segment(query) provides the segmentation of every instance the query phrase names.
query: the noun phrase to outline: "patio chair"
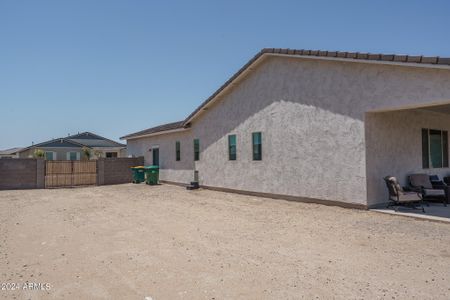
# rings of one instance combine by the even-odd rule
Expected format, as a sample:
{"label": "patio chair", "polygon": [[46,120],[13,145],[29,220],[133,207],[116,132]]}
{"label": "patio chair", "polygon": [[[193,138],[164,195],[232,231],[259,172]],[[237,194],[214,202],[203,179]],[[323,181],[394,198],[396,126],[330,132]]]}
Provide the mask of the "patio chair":
{"label": "patio chair", "polygon": [[450,176],[445,176],[443,179],[444,183],[448,185],[450,185]]}
{"label": "patio chair", "polygon": [[445,189],[445,185],[446,187],[448,184],[441,180],[438,175],[430,175],[429,178],[431,183],[433,187],[433,188],[440,189]]}
{"label": "patio chair", "polygon": [[[425,212],[423,205],[423,201],[422,196],[420,192],[409,191],[405,191],[400,185],[395,177],[391,176],[386,176],[384,179],[386,183],[389,193],[389,202],[387,208],[394,206],[394,210],[398,212],[398,207],[401,206],[410,207],[414,209],[420,209]],[[420,208],[416,206],[419,204]]]}
{"label": "patio chair", "polygon": [[[445,185],[442,181],[437,182],[436,180],[434,186],[428,174],[413,174],[408,176],[408,179],[411,189],[416,192],[421,192],[423,200],[427,201],[430,200],[438,200],[443,202],[444,206],[447,206],[447,200],[449,192],[449,186]],[[437,178],[433,176],[433,179]]]}

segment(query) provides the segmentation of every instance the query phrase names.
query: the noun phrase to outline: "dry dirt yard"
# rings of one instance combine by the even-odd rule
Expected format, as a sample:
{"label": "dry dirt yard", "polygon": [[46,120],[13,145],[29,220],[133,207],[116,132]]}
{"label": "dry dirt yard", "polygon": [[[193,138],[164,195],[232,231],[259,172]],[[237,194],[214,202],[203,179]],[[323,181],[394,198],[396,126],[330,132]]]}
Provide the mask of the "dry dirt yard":
{"label": "dry dirt yard", "polygon": [[51,284],[49,290],[0,290],[0,298],[13,299],[140,299],[249,299],[450,299],[450,225],[370,212],[238,195],[204,190],[190,191],[171,185],[154,186],[126,184],[122,185],[68,189],[13,191],[0,191],[0,276],[3,283],[18,283],[21,289],[24,282]]}

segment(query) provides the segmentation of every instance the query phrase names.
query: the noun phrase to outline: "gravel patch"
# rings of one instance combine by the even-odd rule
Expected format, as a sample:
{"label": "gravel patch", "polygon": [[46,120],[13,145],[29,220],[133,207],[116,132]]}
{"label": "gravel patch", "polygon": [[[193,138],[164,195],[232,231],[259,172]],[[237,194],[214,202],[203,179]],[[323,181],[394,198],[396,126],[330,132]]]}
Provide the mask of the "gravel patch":
{"label": "gravel patch", "polygon": [[205,190],[188,191],[180,187],[169,185],[154,186],[126,184],[122,185],[65,189],[12,191],[0,191],[0,283],[15,282],[22,286],[25,282],[50,284],[50,289],[38,290],[28,289],[0,291],[0,297],[6,299],[143,299],[254,299],[448,299],[450,294],[450,225],[381,214],[373,212],[255,197]]}

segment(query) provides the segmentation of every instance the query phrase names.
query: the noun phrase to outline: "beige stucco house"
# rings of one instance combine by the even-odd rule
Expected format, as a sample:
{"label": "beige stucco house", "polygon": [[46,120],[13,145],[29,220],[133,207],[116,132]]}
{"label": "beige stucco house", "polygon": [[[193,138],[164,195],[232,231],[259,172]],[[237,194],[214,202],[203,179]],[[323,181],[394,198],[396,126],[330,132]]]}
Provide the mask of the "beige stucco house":
{"label": "beige stucco house", "polygon": [[4,150],[0,150],[0,158],[18,158],[19,156],[19,152],[23,149],[19,147],[15,147],[15,148],[6,149]]}
{"label": "beige stucco house", "polygon": [[397,176],[404,185],[409,173],[422,172],[444,176],[450,174],[448,163],[448,132],[450,128],[450,58],[280,49],[263,49],[189,116],[185,120],[152,128],[124,136],[127,143],[128,154],[145,157],[146,164],[159,164],[161,169],[160,179],[170,182],[186,184],[194,180],[194,170],[198,172],[200,186],[246,193],[256,193],[273,197],[365,208],[387,202],[387,192],[383,180],[386,175]]}

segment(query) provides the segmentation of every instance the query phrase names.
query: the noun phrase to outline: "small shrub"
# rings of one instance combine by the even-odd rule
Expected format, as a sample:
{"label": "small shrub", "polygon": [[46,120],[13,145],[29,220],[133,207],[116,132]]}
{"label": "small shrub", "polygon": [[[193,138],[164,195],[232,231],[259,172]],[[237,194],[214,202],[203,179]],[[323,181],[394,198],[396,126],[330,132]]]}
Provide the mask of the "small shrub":
{"label": "small shrub", "polygon": [[34,152],[34,157],[37,158],[44,158],[45,156],[45,152],[41,149],[35,149]]}
{"label": "small shrub", "polygon": [[87,160],[89,160],[91,156],[91,150],[89,148],[85,147],[84,148],[83,146],[82,151]]}

